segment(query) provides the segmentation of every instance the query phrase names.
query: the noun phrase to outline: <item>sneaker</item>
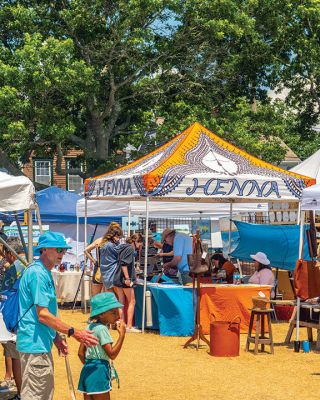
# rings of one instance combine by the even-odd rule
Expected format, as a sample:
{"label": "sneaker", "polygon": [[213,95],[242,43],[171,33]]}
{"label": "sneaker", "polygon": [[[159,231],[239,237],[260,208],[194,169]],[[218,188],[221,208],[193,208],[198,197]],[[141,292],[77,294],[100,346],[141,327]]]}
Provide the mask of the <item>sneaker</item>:
{"label": "sneaker", "polygon": [[126,332],[129,333],[141,333],[141,330],[135,327],[131,327],[133,328],[126,328]]}
{"label": "sneaker", "polygon": [[10,391],[11,389],[9,385],[11,380],[5,380],[0,383],[0,393],[5,393]]}

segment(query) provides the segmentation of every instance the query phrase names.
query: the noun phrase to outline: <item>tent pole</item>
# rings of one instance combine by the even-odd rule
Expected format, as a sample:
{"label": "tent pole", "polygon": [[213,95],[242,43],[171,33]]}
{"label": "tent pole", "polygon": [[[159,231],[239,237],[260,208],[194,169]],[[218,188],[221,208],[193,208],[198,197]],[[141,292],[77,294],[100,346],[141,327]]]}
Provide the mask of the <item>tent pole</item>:
{"label": "tent pole", "polygon": [[76,239],[77,243],[76,248],[76,262],[78,265],[79,261],[79,218],[77,215],[76,230]]}
{"label": "tent pole", "polygon": [[35,215],[36,213],[37,220],[39,227],[40,233],[43,233],[42,223],[41,220],[39,208],[38,204],[36,202],[35,207],[36,207],[35,210]]}
{"label": "tent pole", "polygon": [[146,197],[146,215],[145,236],[145,249],[144,270],[144,278],[143,297],[142,318],[142,333],[144,333],[145,325],[145,317],[146,297],[147,276],[148,252],[148,237],[149,217],[149,197]]}
{"label": "tent pole", "polygon": [[[84,243],[84,250],[87,246],[87,201],[88,201],[86,197],[85,199],[85,217],[84,236],[85,234]],[[84,306],[84,311],[86,314],[87,310],[87,304],[85,298],[85,286],[84,279],[82,280],[81,293],[81,297],[82,303]],[[85,256],[84,263],[83,268],[84,268],[82,276],[84,276],[86,267],[86,263],[87,261]]]}
{"label": "tent pole", "polygon": [[86,249],[87,246],[87,200],[85,197],[85,210],[84,227],[84,245]]}
{"label": "tent pole", "polygon": [[32,227],[32,210],[29,210],[27,211],[28,215],[28,259],[29,263],[32,263],[33,259],[33,246]]}
{"label": "tent pole", "polygon": [[14,214],[15,219],[16,223],[16,224],[18,228],[19,233],[22,245],[23,246],[26,257],[28,260],[28,251],[23,234],[21,227],[20,222],[18,218],[17,214]]}
{"label": "tent pole", "polygon": [[[301,211],[301,207],[300,209],[299,217],[300,223],[300,229],[299,248],[299,258],[303,259],[303,254],[304,254],[303,250],[304,244],[304,234],[303,236],[304,231],[305,213],[305,211]],[[301,301],[299,297],[297,297],[297,303],[296,308],[297,306],[296,323],[296,341],[299,341],[299,333],[300,310],[300,303]]]}
{"label": "tent pole", "polygon": [[231,252],[231,234],[232,224],[233,208],[233,203],[231,199],[230,203],[230,207],[229,222],[229,238],[228,253],[228,257],[230,260],[230,255],[229,255]]}
{"label": "tent pole", "polygon": [[131,233],[131,201],[129,201],[128,216],[128,237],[130,237]]}
{"label": "tent pole", "polygon": [[[301,202],[298,203],[297,219],[297,225],[301,224],[300,223],[301,217]],[[300,255],[300,252],[299,253]]]}

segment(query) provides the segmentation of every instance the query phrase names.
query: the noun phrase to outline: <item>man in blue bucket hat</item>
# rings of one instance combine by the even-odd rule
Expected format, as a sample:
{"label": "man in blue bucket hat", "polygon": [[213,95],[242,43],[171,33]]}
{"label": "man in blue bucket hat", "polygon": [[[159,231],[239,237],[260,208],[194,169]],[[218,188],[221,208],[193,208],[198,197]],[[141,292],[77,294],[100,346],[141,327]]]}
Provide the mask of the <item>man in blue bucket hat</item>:
{"label": "man in blue bucket hat", "polygon": [[71,336],[87,347],[97,344],[97,339],[89,330],[78,330],[63,322],[57,316],[57,304],[54,284],[51,274],[51,269],[56,265],[60,264],[64,254],[70,247],[61,233],[49,231],[40,235],[38,245],[34,249],[34,254],[41,257],[27,267],[21,279],[19,289],[19,323],[17,337],[17,348],[20,353],[22,378],[21,398],[25,400],[49,400],[53,399],[54,386],[53,363],[51,351],[53,342],[57,348],[60,355],[68,355],[68,348],[66,343],[57,332]]}

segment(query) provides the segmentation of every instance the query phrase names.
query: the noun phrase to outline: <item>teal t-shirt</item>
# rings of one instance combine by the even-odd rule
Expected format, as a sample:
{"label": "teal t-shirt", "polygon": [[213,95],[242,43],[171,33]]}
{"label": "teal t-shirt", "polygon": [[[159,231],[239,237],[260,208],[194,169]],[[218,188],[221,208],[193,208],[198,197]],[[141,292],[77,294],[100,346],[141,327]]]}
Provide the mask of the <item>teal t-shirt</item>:
{"label": "teal t-shirt", "polygon": [[109,343],[113,343],[113,340],[109,332],[108,328],[104,325],[100,323],[91,323],[87,328],[87,329],[92,331],[94,335],[95,336],[99,339],[99,343],[97,345],[90,347],[86,348],[86,352],[85,357],[87,359],[100,359],[109,361],[109,358],[103,348],[104,345]]}
{"label": "teal t-shirt", "polygon": [[[49,312],[56,316],[57,312],[57,305],[55,288],[51,273],[43,264],[39,259],[27,267],[21,279],[19,287],[19,318],[23,317],[19,323],[17,337],[17,348],[20,352],[36,354],[41,353],[47,353],[51,351],[53,340],[57,334],[55,330],[39,322],[36,310],[36,305],[48,308]],[[32,304],[34,304],[28,312],[24,314]]]}

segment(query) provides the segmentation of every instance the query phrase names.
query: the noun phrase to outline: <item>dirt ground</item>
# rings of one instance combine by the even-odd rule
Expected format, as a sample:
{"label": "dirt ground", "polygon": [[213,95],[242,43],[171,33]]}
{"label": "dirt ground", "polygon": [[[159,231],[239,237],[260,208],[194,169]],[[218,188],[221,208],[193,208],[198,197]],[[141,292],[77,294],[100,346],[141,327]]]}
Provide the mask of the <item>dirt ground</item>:
{"label": "dirt ground", "polygon": [[[112,400],[136,400],[140,399],[153,400],[167,399],[172,400],[196,400],[200,399],[227,400],[239,399],[244,400],[282,400],[292,398],[303,400],[318,400],[320,388],[320,355],[313,351],[307,354],[302,353],[294,353],[293,348],[282,344],[288,327],[288,323],[275,323],[273,327],[275,346],[275,354],[271,355],[267,353],[256,355],[244,351],[246,335],[241,335],[241,349],[239,357],[231,358],[216,358],[208,355],[208,349],[205,345],[197,351],[193,348],[183,349],[186,338],[178,337],[163,337],[153,333],[140,334],[136,333],[127,334],[122,350],[115,362],[116,367],[120,377],[120,389],[114,386],[111,396]],[[64,360],[53,350],[55,361],[55,400],[68,400],[72,398],[69,393]],[[75,386],[77,384],[81,368],[81,364],[77,357],[78,343],[70,338],[69,343],[71,353],[69,357]],[[85,327],[87,316],[78,311],[61,310],[61,318],[77,328]],[[0,377],[4,376],[4,362],[1,354],[0,359]],[[306,332],[302,328],[301,339],[306,339]],[[112,330],[112,336],[116,339],[117,333]],[[82,399],[81,394],[77,393],[77,399]]]}

